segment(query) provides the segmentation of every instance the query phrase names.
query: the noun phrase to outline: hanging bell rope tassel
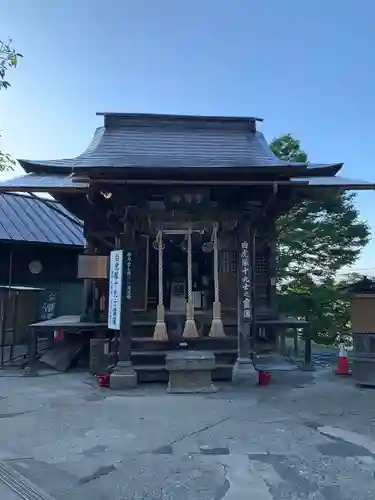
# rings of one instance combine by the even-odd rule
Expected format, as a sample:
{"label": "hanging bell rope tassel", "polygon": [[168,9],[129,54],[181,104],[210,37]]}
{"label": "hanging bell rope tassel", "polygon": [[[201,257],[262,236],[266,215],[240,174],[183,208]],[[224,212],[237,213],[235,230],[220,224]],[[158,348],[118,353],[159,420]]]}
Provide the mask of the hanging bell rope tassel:
{"label": "hanging bell rope tassel", "polygon": [[165,311],[163,301],[163,235],[161,230],[157,233],[158,251],[158,294],[157,319],[154,330],[153,339],[159,341],[164,341],[168,340],[168,336],[167,331],[165,320]]}
{"label": "hanging bell rope tassel", "polygon": [[183,335],[184,338],[195,338],[199,336],[197,330],[194,318],[193,294],[192,277],[192,232],[190,228],[188,235],[187,258],[187,269],[188,292],[187,305],[187,312]]}
{"label": "hanging bell rope tassel", "polygon": [[213,263],[214,285],[213,317],[211,327],[209,334],[210,337],[225,337],[224,329],[221,317],[221,305],[219,297],[219,260],[218,237],[218,225],[219,224],[215,223],[213,229]]}

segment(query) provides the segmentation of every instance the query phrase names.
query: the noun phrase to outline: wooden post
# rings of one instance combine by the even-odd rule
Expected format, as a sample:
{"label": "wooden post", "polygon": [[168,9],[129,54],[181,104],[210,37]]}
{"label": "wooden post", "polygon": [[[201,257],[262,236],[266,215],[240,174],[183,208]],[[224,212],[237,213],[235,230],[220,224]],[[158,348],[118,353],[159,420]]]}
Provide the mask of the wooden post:
{"label": "wooden post", "polygon": [[[94,315],[94,287],[93,280],[85,277],[84,282],[84,310],[80,318],[81,322],[89,322],[95,320]],[[91,237],[87,237],[84,252],[85,255],[93,255],[95,251],[94,243]]]}
{"label": "wooden post", "polygon": [[132,279],[133,277],[134,254],[133,245],[134,241],[131,234],[123,234],[121,237],[121,245],[124,252],[124,260],[122,296],[121,316],[120,339],[119,360],[128,362],[131,358],[132,323],[133,317],[132,309],[133,287]]}
{"label": "wooden post", "polygon": [[23,376],[27,376],[31,377],[34,376],[38,376],[38,372],[36,368],[37,349],[38,339],[37,329],[33,327],[29,327],[28,332],[28,364],[25,368],[22,374]]}
{"label": "wooden post", "polygon": [[254,294],[253,290],[254,282],[253,234],[253,230],[247,220],[241,220],[239,224],[237,236],[237,250],[238,254],[237,265],[238,289],[238,356],[232,372],[232,381],[237,384],[242,385],[253,385],[255,382],[255,370],[250,352],[252,348],[251,339],[251,332],[253,328],[254,302]]}
{"label": "wooden post", "polygon": [[255,305],[256,295],[256,228],[253,228],[250,233],[249,238],[251,243],[250,254],[250,287],[251,303],[250,307],[251,311],[251,317],[249,321],[250,325],[250,333],[249,344],[250,356],[253,362],[255,353],[255,344],[257,331],[256,316],[256,309]]}
{"label": "wooden post", "polygon": [[13,315],[11,329],[12,327],[12,334],[11,343],[9,351],[9,360],[8,358],[9,363],[12,363],[13,361],[14,348],[16,341],[16,332],[18,313],[17,315],[17,310],[19,295],[19,291],[15,290],[13,292]]}
{"label": "wooden post", "polygon": [[277,289],[276,285],[277,279],[277,237],[275,227],[275,222],[273,221],[272,229],[270,229],[270,233],[269,235],[270,239],[269,244],[269,277],[270,297],[270,301],[269,305],[273,316],[276,316],[277,308]]}
{"label": "wooden post", "polygon": [[5,332],[6,328],[7,306],[7,294],[4,290],[0,290],[0,299],[1,303],[0,318],[0,343],[1,351],[0,366],[3,366],[5,359],[4,355],[5,353]]}
{"label": "wooden post", "polygon": [[304,356],[304,362],[302,368],[305,370],[313,370],[312,357],[312,347],[311,330],[311,326],[312,325],[308,324],[304,326],[304,331],[303,333],[305,341]]}
{"label": "wooden post", "polygon": [[132,278],[135,255],[134,248],[134,234],[133,227],[128,223],[126,226],[126,233],[120,235],[119,241],[121,250],[123,250],[122,284],[121,293],[121,317],[119,335],[118,358],[116,366],[110,378],[110,389],[118,390],[135,387],[137,383],[137,375],[133,368],[131,360],[132,324],[133,315],[132,310],[133,285]]}

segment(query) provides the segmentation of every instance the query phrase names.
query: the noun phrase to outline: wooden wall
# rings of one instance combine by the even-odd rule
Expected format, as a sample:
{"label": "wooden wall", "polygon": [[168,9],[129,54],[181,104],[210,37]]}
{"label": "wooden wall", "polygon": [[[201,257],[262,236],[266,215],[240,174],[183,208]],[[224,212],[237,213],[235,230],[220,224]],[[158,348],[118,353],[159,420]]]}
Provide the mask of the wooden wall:
{"label": "wooden wall", "polygon": [[[76,247],[59,247],[47,244],[0,243],[0,286],[9,286],[9,279],[12,286],[24,286],[40,288],[44,290],[38,293],[37,306],[38,312],[36,316],[40,316],[40,309],[41,305],[51,291],[57,295],[57,301],[55,315],[72,314],[81,314],[83,305],[83,280],[77,280],[77,265],[78,255],[84,250]],[[39,260],[43,266],[42,273],[35,275],[30,272],[29,263],[34,260]],[[12,260],[12,268],[10,274],[10,264]]]}
{"label": "wooden wall", "polygon": [[[73,247],[59,247],[47,244],[30,244],[0,243],[0,285],[9,285],[10,260],[12,255],[12,263],[11,281],[12,285],[18,285],[39,287],[42,284],[49,283],[72,282],[77,281],[77,262],[78,254],[82,253],[83,249]],[[29,269],[29,265],[32,260],[37,260],[41,262],[43,266],[42,272],[36,275],[31,273]]]}

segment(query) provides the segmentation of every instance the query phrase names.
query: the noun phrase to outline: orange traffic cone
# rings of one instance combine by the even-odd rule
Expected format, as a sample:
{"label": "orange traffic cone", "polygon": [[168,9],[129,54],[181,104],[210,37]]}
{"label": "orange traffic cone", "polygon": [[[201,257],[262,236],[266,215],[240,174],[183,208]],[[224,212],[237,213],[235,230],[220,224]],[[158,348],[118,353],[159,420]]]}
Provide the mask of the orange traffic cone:
{"label": "orange traffic cone", "polygon": [[349,364],[348,356],[347,355],[344,344],[340,342],[339,349],[339,354],[337,366],[335,372],[338,375],[350,375]]}

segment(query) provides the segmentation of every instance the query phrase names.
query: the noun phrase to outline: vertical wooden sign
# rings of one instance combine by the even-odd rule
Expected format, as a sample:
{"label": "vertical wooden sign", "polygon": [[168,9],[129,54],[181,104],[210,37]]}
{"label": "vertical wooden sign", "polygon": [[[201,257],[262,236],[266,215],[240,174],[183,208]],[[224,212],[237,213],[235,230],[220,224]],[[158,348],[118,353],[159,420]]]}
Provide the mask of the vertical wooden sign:
{"label": "vertical wooden sign", "polygon": [[246,240],[241,240],[240,245],[241,245],[240,250],[240,291],[240,308],[241,322],[248,323],[252,321],[252,288],[251,277],[252,277],[249,248],[249,242]]}
{"label": "vertical wooden sign", "polygon": [[108,321],[108,328],[114,330],[120,330],[121,326],[122,293],[123,287],[124,263],[124,250],[115,250],[110,252],[110,264],[109,287]]}
{"label": "vertical wooden sign", "polygon": [[127,250],[125,253],[125,271],[124,275],[125,279],[125,297],[127,301],[131,301],[132,300],[133,292],[132,282],[133,266],[133,256],[131,251]]}

